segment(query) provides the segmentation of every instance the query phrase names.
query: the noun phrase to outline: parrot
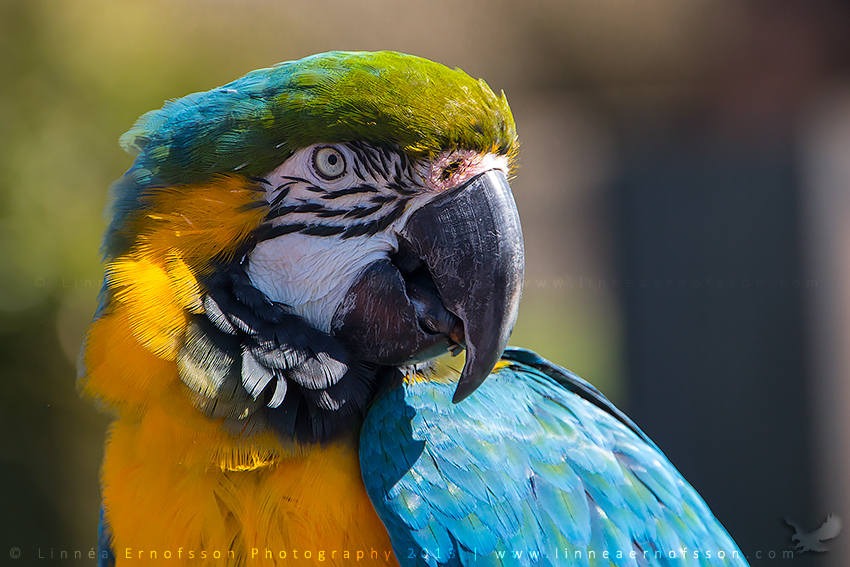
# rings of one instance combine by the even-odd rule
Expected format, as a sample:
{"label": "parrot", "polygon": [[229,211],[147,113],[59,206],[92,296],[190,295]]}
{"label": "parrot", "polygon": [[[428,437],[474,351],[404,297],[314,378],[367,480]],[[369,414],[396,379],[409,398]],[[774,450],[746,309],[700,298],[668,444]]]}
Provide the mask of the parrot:
{"label": "parrot", "polygon": [[96,313],[83,341],[77,381],[81,394],[112,415],[102,461],[98,565],[196,565],[371,564],[413,566],[745,566],[745,557],[706,504],[647,435],[590,383],[529,350],[507,346],[519,309],[524,276],[524,247],[519,215],[511,188],[520,142],[506,96],[466,73],[420,57],[394,52],[333,51],[257,70],[219,88],[175,99],[143,115],[119,141],[135,161],[112,186],[103,246],[104,276]]}

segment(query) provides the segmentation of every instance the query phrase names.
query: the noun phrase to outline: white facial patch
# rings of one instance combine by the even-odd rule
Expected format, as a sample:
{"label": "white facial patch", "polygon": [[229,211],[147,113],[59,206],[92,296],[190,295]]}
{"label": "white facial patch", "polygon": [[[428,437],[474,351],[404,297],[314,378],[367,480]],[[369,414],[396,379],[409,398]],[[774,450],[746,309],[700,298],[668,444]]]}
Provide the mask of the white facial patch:
{"label": "white facial patch", "polygon": [[306,319],[316,328],[325,332],[329,332],[333,315],[347,292],[363,269],[378,260],[386,258],[398,248],[394,237],[384,233],[370,237],[358,237],[345,240],[335,237],[316,237],[296,233],[281,236],[260,243],[251,254],[247,272],[253,284],[270,299],[290,306],[292,312]]}

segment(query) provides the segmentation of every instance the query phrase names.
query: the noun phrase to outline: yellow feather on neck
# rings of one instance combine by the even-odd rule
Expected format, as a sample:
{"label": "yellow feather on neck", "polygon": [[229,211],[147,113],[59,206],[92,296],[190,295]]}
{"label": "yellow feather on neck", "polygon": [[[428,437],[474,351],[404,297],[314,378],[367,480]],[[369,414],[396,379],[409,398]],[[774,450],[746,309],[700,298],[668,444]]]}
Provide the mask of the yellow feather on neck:
{"label": "yellow feather on neck", "polygon": [[103,313],[93,324],[87,336],[84,357],[86,374],[80,378],[83,392],[122,412],[127,409],[136,414],[159,396],[167,385],[180,382],[175,369],[164,361],[173,361],[184,337],[187,314],[202,313],[202,290],[197,278],[212,269],[212,259],[229,260],[254,229],[262,222],[266,209],[262,191],[251,181],[241,176],[218,176],[205,184],[160,188],[144,199],[144,207],[129,221],[139,238],[127,253],[112,260],[106,265],[105,284],[111,295]]}

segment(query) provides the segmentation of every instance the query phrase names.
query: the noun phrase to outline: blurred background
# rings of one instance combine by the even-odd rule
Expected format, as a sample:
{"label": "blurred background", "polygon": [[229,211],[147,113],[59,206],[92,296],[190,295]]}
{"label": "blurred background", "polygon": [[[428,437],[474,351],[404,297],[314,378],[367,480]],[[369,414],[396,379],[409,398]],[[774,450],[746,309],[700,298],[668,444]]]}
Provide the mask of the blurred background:
{"label": "blurred background", "polygon": [[[137,117],[168,99],[219,86],[253,69],[327,50],[399,50],[459,67],[508,94],[522,142],[519,173],[513,184],[525,231],[528,260],[523,306],[512,343],[535,350],[594,382],[641,425],[703,496],[754,565],[783,563],[793,532],[785,518],[812,532],[833,512],[850,524],[850,347],[850,12],[844,2],[680,0],[438,0],[408,4],[394,1],[268,0],[0,0],[0,525],[0,557],[21,548],[20,565],[62,550],[87,552],[97,543],[98,473],[107,418],[78,397],[74,384],[76,354],[95,307],[102,274],[98,253],[107,188],[132,162],[116,143]],[[850,527],[823,554],[799,554],[793,564],[841,566],[850,564]]]}

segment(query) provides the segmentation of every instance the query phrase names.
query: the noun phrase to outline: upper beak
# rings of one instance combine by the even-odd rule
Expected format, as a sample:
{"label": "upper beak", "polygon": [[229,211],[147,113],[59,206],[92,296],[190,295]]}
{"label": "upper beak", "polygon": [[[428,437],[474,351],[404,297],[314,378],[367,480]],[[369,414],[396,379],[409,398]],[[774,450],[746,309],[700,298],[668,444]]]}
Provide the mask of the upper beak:
{"label": "upper beak", "polygon": [[484,381],[501,357],[517,318],[524,272],[524,248],[518,212],[505,174],[499,170],[490,170],[439,196],[413,213],[400,233],[400,251],[393,260],[379,261],[367,268],[351,288],[334,317],[331,330],[357,355],[380,364],[409,364],[439,355],[452,343],[463,343],[468,353],[453,399],[456,403],[466,398]]}
{"label": "upper beak", "polygon": [[462,320],[467,353],[465,363],[453,399],[456,403],[466,398],[485,380],[503,353],[517,318],[524,272],[524,250],[519,215],[505,174],[499,170],[490,170],[437,198],[414,213],[401,233],[427,266],[445,308]]}

